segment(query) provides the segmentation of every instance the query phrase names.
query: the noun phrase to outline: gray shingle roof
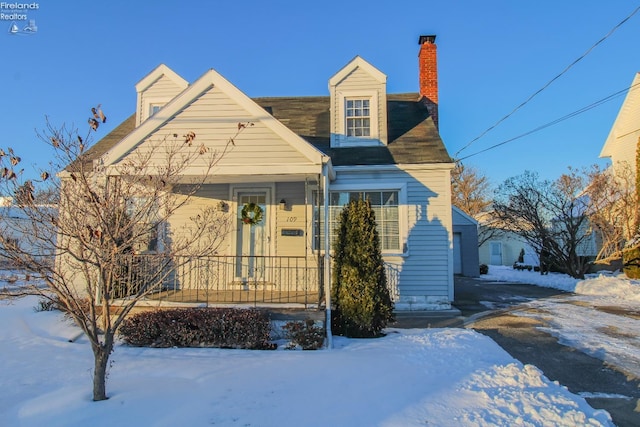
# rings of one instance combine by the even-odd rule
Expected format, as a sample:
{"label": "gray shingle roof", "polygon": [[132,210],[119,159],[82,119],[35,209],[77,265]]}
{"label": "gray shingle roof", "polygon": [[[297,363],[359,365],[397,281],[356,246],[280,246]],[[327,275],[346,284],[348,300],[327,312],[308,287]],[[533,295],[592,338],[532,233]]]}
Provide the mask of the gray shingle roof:
{"label": "gray shingle roof", "polygon": [[288,127],[317,148],[331,157],[334,166],[359,165],[394,164],[446,163],[452,161],[427,110],[420,100],[418,93],[387,94],[388,134],[388,146],[343,148],[330,148],[330,97],[289,97],[257,98],[253,100]]}
{"label": "gray shingle roof", "polygon": [[[330,148],[330,100],[329,96],[317,97],[272,97],[254,98],[253,100],[289,128],[318,149],[331,157],[333,166],[441,163],[447,163],[452,161],[426,108],[420,100],[418,93],[387,94],[388,134],[388,146],[343,148]],[[135,113],[123,122],[97,143],[87,153],[87,160],[96,159],[135,129]]]}
{"label": "gray shingle roof", "polygon": [[104,137],[91,147],[85,154],[83,160],[86,162],[90,162],[97,159],[114,146],[126,136],[135,129],[136,119],[136,114],[134,113],[120,124]]}

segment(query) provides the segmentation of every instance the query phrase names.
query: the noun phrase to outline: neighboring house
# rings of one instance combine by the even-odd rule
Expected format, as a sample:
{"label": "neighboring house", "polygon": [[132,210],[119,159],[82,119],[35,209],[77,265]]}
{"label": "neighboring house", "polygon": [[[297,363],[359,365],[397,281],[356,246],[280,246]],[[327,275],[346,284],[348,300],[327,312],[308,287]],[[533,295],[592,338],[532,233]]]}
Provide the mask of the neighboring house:
{"label": "neighboring house", "polygon": [[478,237],[478,222],[473,218],[457,207],[453,205],[453,228],[454,274],[470,277],[475,277],[479,276],[479,264]]}
{"label": "neighboring house", "polygon": [[[227,271],[215,273],[207,283],[191,284],[180,278],[180,287],[205,286],[212,290],[266,290],[284,292],[293,288],[317,297],[328,278],[328,270],[323,269],[325,205],[333,228],[342,207],[351,200],[363,197],[369,200],[376,214],[384,259],[397,310],[448,309],[453,298],[454,242],[449,172],[454,165],[438,133],[437,66],[435,36],[421,36],[419,59],[420,93],[387,94],[385,75],[358,55],[328,80],[329,96],[250,98],[214,70],[209,70],[191,85],[165,65],[160,65],[136,85],[137,97],[136,112],[91,148],[89,157],[107,169],[121,162],[148,141],[162,141],[164,136],[192,131],[210,150],[220,150],[241,122],[253,122],[220,161],[197,195],[196,206],[226,206],[236,220],[220,251],[210,258],[218,259],[212,266],[227,265]],[[262,221],[255,225],[241,222],[241,211],[250,203],[258,204],[263,213]],[[202,173],[195,165],[188,169],[192,177]],[[286,269],[282,266],[295,261],[296,267]],[[194,212],[190,207],[181,214],[185,217]],[[305,279],[290,279],[291,271]]]}
{"label": "neighboring house", "polygon": [[[34,227],[37,227],[29,217],[29,213],[25,211],[25,208],[21,208],[13,204],[12,198],[0,197],[0,233],[6,245],[14,245],[32,255],[40,257],[45,260],[53,261],[54,243],[46,240],[46,234],[40,234],[45,239],[39,239],[35,236]],[[57,215],[57,207],[50,205],[35,205],[27,209],[33,209],[47,214],[53,216]],[[0,252],[0,268],[10,268],[11,264],[4,255]]]}
{"label": "neighboring house", "polygon": [[479,248],[479,258],[480,264],[513,266],[519,259],[521,251],[525,250],[523,264],[534,266],[539,266],[539,258],[535,251],[524,239],[514,232],[502,229],[498,229],[493,233],[492,238],[483,243]]}
{"label": "neighboring house", "polygon": [[628,92],[601,151],[600,158],[610,158],[614,170],[622,162],[626,162],[630,164],[635,172],[634,166],[636,155],[636,149],[640,136],[640,72],[635,75]]}
{"label": "neighboring house", "polygon": [[[482,243],[479,248],[480,264],[511,266],[518,262],[522,251],[524,250],[522,264],[534,267],[540,265],[540,258],[536,248],[530,244],[519,234],[509,229],[508,225],[492,217],[491,211],[482,216],[479,228],[479,237]],[[590,227],[589,222],[585,219],[582,223],[576,237],[577,246],[575,255],[595,259],[600,244],[600,240],[597,233]],[[561,239],[564,234],[562,230],[566,226],[565,222],[552,220],[548,232],[557,239]],[[581,215],[582,206],[579,202],[575,208],[575,215]]]}
{"label": "neighboring house", "polygon": [[479,249],[479,264],[512,266],[518,261],[522,250],[524,250],[523,264],[534,266],[539,266],[539,257],[534,249],[518,234],[510,230],[508,226],[494,217],[493,210],[480,215],[478,219],[479,224],[478,231],[480,244]]}
{"label": "neighboring house", "polygon": [[[524,248],[524,257],[523,261],[524,265],[539,266],[539,257],[534,248],[530,245],[520,236],[516,233],[505,229],[495,229],[491,238],[483,243],[479,248],[479,258],[481,264],[511,266],[518,261],[521,252]],[[585,224],[580,227],[585,232],[585,237],[581,239],[576,250],[576,255],[589,258],[594,259],[597,254],[599,243],[599,239],[596,233],[592,230],[588,229],[588,224]]]}
{"label": "neighboring house", "polygon": [[[619,178],[626,176],[629,170],[632,174],[629,183],[636,183],[635,176],[637,172],[636,159],[636,151],[640,142],[640,71],[634,75],[633,80],[601,151],[600,157],[611,159],[611,168],[613,175]],[[636,207],[627,200],[622,200],[619,206],[626,213],[618,216],[628,218],[625,220],[620,218],[623,224],[623,238],[627,243],[638,235],[633,225]]]}

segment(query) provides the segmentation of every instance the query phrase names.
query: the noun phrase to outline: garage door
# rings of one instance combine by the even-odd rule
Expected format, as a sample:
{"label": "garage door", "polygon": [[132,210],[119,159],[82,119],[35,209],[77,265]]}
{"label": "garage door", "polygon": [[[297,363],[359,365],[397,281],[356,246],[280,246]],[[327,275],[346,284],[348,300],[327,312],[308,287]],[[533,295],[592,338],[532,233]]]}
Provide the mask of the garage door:
{"label": "garage door", "polygon": [[453,233],[453,252],[454,260],[453,264],[454,270],[454,274],[462,274],[462,261],[461,238],[461,233]]}

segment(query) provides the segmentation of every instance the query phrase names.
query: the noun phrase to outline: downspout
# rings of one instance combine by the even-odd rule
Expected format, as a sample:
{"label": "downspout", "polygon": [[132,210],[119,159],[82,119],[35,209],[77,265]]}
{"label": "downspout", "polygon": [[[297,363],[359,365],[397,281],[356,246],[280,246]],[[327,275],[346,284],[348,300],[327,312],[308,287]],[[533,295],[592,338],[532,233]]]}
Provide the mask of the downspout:
{"label": "downspout", "polygon": [[324,212],[324,264],[325,301],[326,321],[325,325],[327,341],[327,349],[333,349],[331,322],[331,273],[330,262],[329,209],[329,178],[328,163],[323,164],[322,174],[323,198],[324,202],[323,206]]}

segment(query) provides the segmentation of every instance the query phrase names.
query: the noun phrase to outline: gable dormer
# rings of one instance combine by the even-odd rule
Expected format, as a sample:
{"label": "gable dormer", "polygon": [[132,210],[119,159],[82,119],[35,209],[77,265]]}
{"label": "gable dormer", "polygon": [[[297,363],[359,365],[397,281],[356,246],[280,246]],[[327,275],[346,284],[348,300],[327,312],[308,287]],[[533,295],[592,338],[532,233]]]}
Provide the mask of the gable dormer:
{"label": "gable dormer", "polygon": [[329,88],[331,101],[331,147],[350,147],[387,145],[387,122],[386,75],[357,55],[355,58],[333,76],[329,81]]}
{"label": "gable dormer", "polygon": [[136,127],[160,110],[188,86],[188,82],[162,63],[136,84],[137,97],[136,120]]}

